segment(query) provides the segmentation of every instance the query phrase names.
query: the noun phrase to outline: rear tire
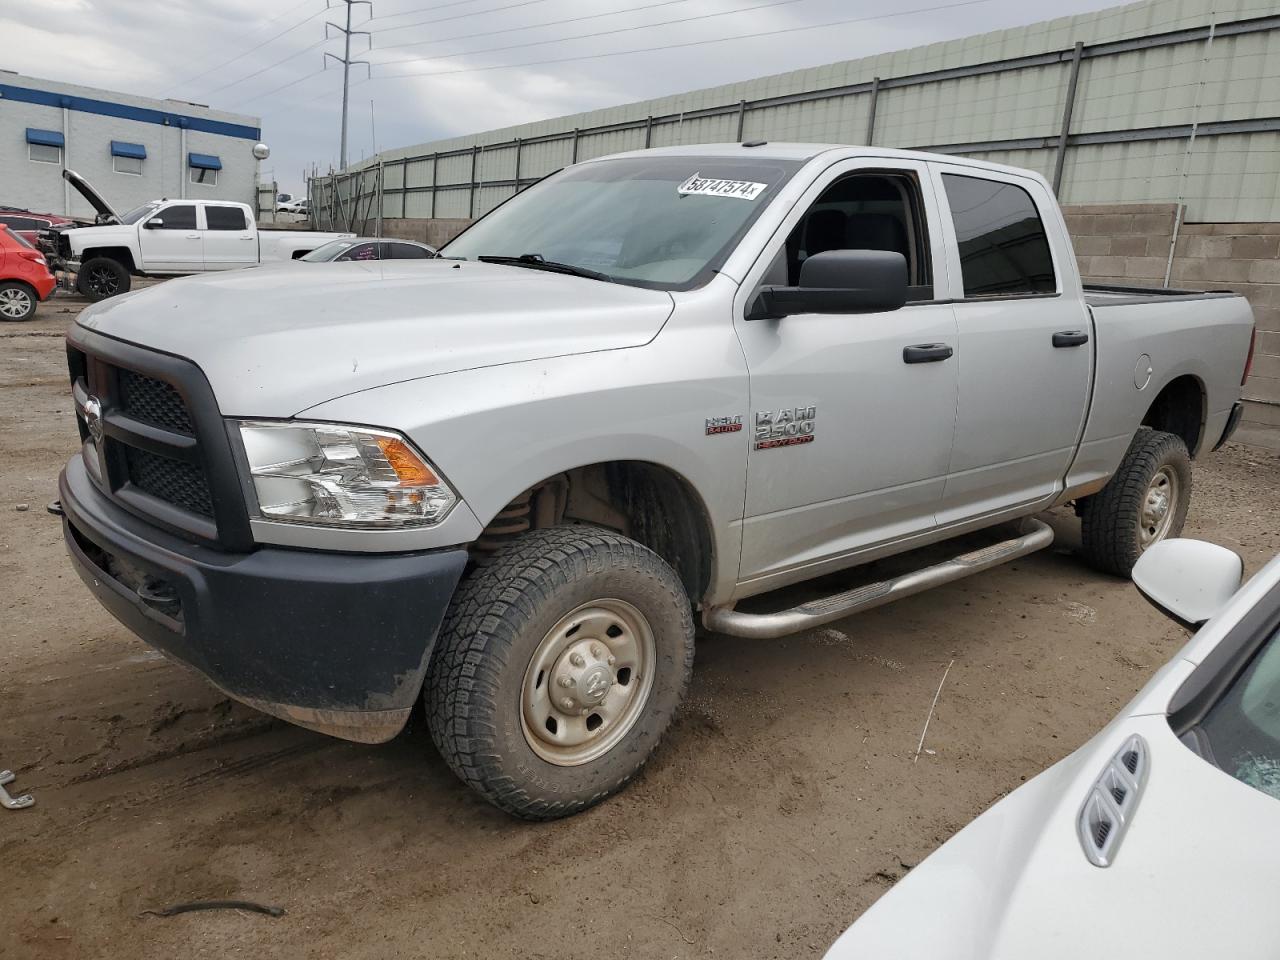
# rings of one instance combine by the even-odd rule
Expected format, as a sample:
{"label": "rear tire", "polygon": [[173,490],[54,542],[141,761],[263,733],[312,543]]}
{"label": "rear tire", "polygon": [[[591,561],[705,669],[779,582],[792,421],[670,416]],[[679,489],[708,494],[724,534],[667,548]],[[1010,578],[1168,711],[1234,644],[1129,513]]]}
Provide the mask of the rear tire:
{"label": "rear tire", "polygon": [[77,291],[91,301],[97,302],[130,291],[131,281],[129,270],[118,261],[107,257],[94,257],[82,263],[76,279]]}
{"label": "rear tire", "polygon": [[1140,555],[1153,544],[1181,534],[1189,508],[1192,486],[1191,462],[1185,443],[1176,435],[1143,427],[1138,430],[1120,466],[1101,491],[1080,501],[1083,554],[1090,564],[1101,571],[1127,578]]}
{"label": "rear tire", "polygon": [[436,746],[455,774],[492,804],[513,815],[530,820],[553,819],[581,811],[621,789],[639,772],[667,729],[688,687],[693,662],[694,631],[689,600],[676,573],[652,551],[621,535],[595,527],[576,526],[531,530],[463,580],[446,617],[424,688],[428,722]]}
{"label": "rear tire", "polygon": [[24,283],[15,281],[0,283],[0,320],[10,322],[21,322],[30,320],[34,317],[38,302],[38,297],[34,289]]}

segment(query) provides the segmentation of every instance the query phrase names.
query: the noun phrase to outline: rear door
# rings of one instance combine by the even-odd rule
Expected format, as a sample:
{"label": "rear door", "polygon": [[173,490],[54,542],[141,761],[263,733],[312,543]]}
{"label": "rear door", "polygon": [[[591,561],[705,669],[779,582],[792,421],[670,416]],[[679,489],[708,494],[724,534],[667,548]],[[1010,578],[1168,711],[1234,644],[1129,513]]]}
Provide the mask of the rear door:
{"label": "rear door", "polygon": [[955,443],[938,519],[944,525],[1046,500],[1059,492],[1081,435],[1093,372],[1093,333],[1065,229],[1043,181],[978,168],[935,164],[934,177],[944,215],[958,329],[958,396]]}
{"label": "rear door", "polygon": [[[751,431],[740,578],[752,592],[838,568],[869,547],[932,530],[951,455],[957,387],[956,321],[945,296],[947,267],[934,185],[923,162],[876,159],[841,160],[819,176],[779,229],[742,286],[734,320],[750,374],[751,406],[747,426]],[[913,289],[909,303],[897,311],[857,315],[807,314],[776,320],[745,320],[742,309],[760,284],[795,285],[804,258],[831,249],[897,250],[907,258]]]}
{"label": "rear door", "polygon": [[197,206],[190,203],[176,203],[162,207],[141,223],[139,233],[139,241],[142,257],[142,270],[147,272],[170,273],[201,272],[204,268],[203,238],[197,220]]}
{"label": "rear door", "polygon": [[249,223],[244,208],[232,205],[204,204],[203,209],[205,220],[205,227],[203,243],[205,270],[234,269],[256,264],[258,260],[258,246],[253,226]]}

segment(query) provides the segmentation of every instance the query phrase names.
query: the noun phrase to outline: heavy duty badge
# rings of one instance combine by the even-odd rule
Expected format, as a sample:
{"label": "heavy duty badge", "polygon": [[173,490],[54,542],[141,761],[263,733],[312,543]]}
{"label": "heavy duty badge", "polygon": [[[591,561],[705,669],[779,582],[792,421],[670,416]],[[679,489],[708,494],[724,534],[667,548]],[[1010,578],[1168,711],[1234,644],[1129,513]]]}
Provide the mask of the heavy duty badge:
{"label": "heavy duty badge", "polygon": [[816,405],[803,407],[783,408],[777,411],[759,411],[755,415],[754,449],[759,450],[810,443],[814,440],[816,413]]}
{"label": "heavy duty badge", "polygon": [[740,432],[743,426],[742,415],[729,416],[706,418],[705,423],[705,435],[711,435]]}

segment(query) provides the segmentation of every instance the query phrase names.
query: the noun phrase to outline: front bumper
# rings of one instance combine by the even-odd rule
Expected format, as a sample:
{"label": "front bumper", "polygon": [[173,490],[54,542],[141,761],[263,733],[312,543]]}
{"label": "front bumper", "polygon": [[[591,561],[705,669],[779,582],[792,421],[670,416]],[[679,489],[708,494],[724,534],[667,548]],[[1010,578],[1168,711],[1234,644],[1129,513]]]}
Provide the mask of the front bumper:
{"label": "front bumper", "polygon": [[418,694],[442,619],[468,559],[464,549],[393,554],[343,554],[267,548],[241,554],[224,553],[163,532],[115,506],[95,488],[78,456],[68,463],[59,480],[65,542],[76,572],[107,610],[144,641],[199,671],[231,697],[282,719],[344,739],[374,743],[389,740],[404,726]]}

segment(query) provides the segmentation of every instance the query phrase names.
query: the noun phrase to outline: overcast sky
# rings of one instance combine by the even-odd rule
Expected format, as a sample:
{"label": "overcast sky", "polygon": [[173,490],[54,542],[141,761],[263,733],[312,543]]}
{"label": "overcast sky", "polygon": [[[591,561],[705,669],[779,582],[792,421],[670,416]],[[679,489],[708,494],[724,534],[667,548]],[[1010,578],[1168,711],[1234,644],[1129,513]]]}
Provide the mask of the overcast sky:
{"label": "overcast sky", "polygon": [[[379,149],[406,145],[1004,28],[1114,5],[1110,0],[710,0],[376,0],[353,7],[355,26],[372,32],[372,51],[365,36],[353,37],[353,53],[373,62],[371,82],[362,66],[353,68],[349,151],[352,162]],[[326,43],[324,21],[343,22],[345,5],[333,0],[270,0],[0,0],[1,66],[29,75],[153,97],[176,97],[262,118],[263,138],[273,150],[264,166],[287,190],[301,189],[304,168],[337,166],[342,73],[331,60],[323,71],[324,51],[342,53],[342,37],[334,30]],[[658,50],[705,40],[722,41]]]}

